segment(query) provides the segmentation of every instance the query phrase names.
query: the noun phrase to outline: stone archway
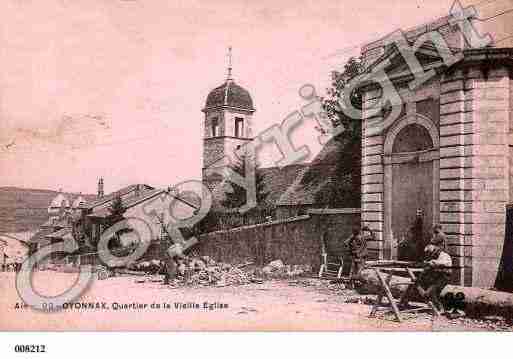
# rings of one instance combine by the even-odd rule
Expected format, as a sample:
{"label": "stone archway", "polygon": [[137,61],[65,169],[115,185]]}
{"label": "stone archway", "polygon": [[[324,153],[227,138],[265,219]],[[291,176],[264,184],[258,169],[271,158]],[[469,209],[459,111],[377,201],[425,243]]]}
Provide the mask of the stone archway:
{"label": "stone archway", "polygon": [[391,127],[385,137],[384,150],[384,258],[398,259],[397,243],[412,236],[411,229],[415,220],[417,210],[421,210],[423,215],[423,233],[421,237],[413,236],[418,240],[416,248],[411,250],[415,253],[411,255],[417,259],[422,248],[422,239],[427,239],[431,226],[439,221],[439,133],[435,124],[428,118],[419,114],[412,114],[404,117]]}

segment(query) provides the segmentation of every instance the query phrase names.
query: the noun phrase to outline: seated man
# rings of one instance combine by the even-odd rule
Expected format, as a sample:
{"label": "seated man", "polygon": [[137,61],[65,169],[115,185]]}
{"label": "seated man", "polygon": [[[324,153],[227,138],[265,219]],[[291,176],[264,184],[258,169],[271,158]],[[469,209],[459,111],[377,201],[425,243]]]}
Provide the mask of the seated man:
{"label": "seated man", "polygon": [[442,226],[438,224],[437,224],[433,226],[433,235],[430,241],[430,244],[440,247],[441,249],[445,251],[446,249],[446,236],[444,232],[442,230]]}
{"label": "seated man", "polygon": [[424,249],[425,257],[424,265],[426,269],[422,272],[417,280],[414,284],[409,286],[406,292],[401,299],[400,305],[405,306],[408,304],[409,298],[413,295],[412,291],[417,290],[421,297],[430,301],[431,301],[438,313],[439,314],[443,313],[444,309],[440,299],[440,294],[449,281],[452,269],[452,260],[449,254],[443,251],[440,247],[430,244]]}

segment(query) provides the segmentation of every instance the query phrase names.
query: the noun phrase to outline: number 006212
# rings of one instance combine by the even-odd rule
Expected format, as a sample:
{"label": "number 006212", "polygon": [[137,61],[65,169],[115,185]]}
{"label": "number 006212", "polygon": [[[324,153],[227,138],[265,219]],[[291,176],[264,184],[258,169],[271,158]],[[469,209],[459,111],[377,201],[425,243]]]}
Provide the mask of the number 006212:
{"label": "number 006212", "polygon": [[15,352],[20,353],[42,353],[46,352],[46,346],[44,345],[15,345],[14,350]]}

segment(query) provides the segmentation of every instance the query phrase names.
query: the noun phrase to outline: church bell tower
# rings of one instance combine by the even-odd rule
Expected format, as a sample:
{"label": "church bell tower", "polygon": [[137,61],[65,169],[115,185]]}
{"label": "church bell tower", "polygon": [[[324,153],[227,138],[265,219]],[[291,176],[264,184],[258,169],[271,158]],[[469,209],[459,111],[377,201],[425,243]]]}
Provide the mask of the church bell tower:
{"label": "church bell tower", "polygon": [[228,54],[229,60],[227,78],[222,85],[212,90],[207,97],[205,107],[201,110],[204,114],[203,139],[203,181],[211,188],[216,180],[205,175],[205,170],[221,159],[226,156],[230,158],[232,165],[240,161],[235,153],[239,148],[253,139],[252,128],[252,118],[255,111],[252,99],[248,91],[234,82],[232,75],[232,69],[231,46]]}

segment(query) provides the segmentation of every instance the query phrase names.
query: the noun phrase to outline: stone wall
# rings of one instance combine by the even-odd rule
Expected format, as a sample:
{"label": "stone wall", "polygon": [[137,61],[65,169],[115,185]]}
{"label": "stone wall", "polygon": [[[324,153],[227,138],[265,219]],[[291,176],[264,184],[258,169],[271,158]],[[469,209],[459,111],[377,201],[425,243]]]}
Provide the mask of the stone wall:
{"label": "stone wall", "polygon": [[277,220],[281,220],[306,214],[309,209],[313,208],[313,205],[280,205],[276,207],[276,218]]}
{"label": "stone wall", "polygon": [[311,210],[308,215],[300,216],[284,220],[204,234],[199,237],[200,241],[198,248],[199,254],[211,256],[216,260],[231,263],[239,263],[247,261],[252,261],[259,265],[263,265],[273,260],[280,259],[286,264],[310,264],[315,270],[319,267],[321,259],[321,234],[327,233],[329,249],[336,254],[340,253],[341,249],[339,242],[349,237],[353,227],[360,225],[360,211],[356,209],[344,209],[342,210]]}

